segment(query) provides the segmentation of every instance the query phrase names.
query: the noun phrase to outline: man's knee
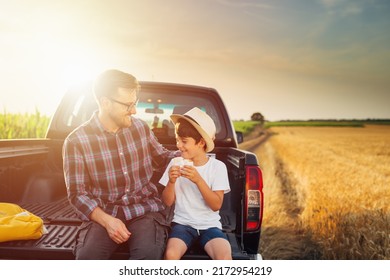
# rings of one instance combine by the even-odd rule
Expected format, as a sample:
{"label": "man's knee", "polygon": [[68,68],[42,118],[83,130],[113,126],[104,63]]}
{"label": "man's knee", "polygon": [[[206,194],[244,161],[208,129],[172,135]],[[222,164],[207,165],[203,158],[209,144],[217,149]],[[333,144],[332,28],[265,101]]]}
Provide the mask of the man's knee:
{"label": "man's knee", "polygon": [[94,244],[88,243],[83,246],[78,247],[75,251],[75,258],[78,260],[106,260],[110,258],[116,247],[117,246],[106,247],[108,246],[100,246],[96,243]]}
{"label": "man's knee", "polygon": [[105,229],[99,225],[92,222],[82,224],[77,235],[74,251],[75,258],[81,260],[94,260],[109,259],[112,253],[114,252],[118,245],[113,241],[109,237]]}
{"label": "man's knee", "polygon": [[129,231],[133,233],[129,240],[129,245],[130,259],[146,259],[153,260],[162,259],[166,244],[168,233],[168,229],[166,226],[162,225],[152,217],[148,216],[140,220],[133,224],[129,227]]}
{"label": "man's knee", "polygon": [[130,255],[129,259],[134,260],[159,260],[163,258],[163,254],[165,249],[165,247],[155,244],[154,244],[148,243],[150,244],[145,244],[145,247],[140,244],[137,245],[139,246],[131,246],[131,244],[129,244],[130,247],[129,252],[130,250]]}

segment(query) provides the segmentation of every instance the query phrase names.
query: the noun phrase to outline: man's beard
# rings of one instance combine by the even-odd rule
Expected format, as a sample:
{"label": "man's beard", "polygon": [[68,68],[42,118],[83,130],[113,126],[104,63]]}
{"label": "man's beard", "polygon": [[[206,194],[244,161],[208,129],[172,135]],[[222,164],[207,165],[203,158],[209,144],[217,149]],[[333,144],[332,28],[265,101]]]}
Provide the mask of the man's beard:
{"label": "man's beard", "polygon": [[124,115],[112,114],[110,112],[110,117],[114,123],[118,126],[119,130],[121,128],[126,128],[130,127],[132,123],[132,119],[131,115]]}

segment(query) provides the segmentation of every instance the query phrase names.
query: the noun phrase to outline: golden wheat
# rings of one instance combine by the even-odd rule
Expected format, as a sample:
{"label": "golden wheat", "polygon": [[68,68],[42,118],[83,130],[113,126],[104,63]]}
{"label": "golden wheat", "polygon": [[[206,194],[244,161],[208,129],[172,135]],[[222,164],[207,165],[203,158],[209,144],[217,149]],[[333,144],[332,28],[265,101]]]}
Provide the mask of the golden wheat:
{"label": "golden wheat", "polygon": [[[301,245],[311,252],[304,257],[320,257],[324,259],[390,259],[390,144],[390,126],[368,126],[363,128],[309,127],[278,127],[272,128],[273,135],[270,140],[259,152],[264,173],[265,189],[264,229],[284,227],[283,222],[294,231],[303,235],[315,243]],[[297,217],[291,216],[290,209],[281,210],[276,201],[283,196],[291,208],[297,208]],[[268,251],[267,245],[263,244],[263,250]],[[279,215],[285,218],[280,221]],[[297,257],[293,254],[290,258]]]}

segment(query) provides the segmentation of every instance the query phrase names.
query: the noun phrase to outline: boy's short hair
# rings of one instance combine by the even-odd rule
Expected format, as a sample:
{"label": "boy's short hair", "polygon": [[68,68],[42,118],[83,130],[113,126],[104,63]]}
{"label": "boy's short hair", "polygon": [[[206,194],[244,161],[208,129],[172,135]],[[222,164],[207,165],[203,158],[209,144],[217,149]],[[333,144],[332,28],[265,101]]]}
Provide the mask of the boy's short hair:
{"label": "boy's short hair", "polygon": [[[199,132],[195,129],[193,125],[186,120],[184,119],[179,119],[175,125],[175,129],[177,136],[184,138],[189,137],[194,139],[196,144],[202,139],[202,137]],[[206,144],[204,147],[205,151],[206,149]]]}

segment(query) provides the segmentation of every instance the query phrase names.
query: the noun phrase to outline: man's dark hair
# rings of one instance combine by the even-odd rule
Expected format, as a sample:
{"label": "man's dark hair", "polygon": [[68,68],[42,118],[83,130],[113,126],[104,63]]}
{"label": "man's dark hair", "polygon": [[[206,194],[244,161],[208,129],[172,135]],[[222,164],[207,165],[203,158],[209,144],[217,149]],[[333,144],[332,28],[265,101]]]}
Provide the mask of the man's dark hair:
{"label": "man's dark hair", "polygon": [[118,87],[131,89],[133,88],[138,91],[141,88],[136,78],[132,75],[118,70],[113,69],[105,71],[98,76],[95,81],[93,87],[94,94],[96,99],[99,100],[103,96],[113,96],[117,91]]}

